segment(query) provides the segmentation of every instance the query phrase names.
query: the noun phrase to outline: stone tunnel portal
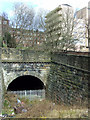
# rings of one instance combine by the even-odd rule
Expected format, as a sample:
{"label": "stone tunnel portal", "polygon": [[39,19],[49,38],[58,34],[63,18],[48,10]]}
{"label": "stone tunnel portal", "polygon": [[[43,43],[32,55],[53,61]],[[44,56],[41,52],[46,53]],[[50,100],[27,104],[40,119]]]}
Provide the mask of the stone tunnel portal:
{"label": "stone tunnel portal", "polygon": [[9,85],[7,89],[7,91],[13,91],[26,90],[35,90],[44,89],[45,87],[43,82],[38,78],[33,76],[27,75],[23,76],[21,76],[13,80]]}

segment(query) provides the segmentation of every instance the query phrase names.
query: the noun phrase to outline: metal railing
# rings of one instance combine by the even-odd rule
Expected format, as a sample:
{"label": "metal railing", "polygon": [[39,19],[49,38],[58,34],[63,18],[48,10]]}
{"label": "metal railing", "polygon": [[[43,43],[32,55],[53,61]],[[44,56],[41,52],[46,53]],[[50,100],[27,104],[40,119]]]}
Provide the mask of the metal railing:
{"label": "metal railing", "polygon": [[22,98],[23,97],[31,99],[29,100],[40,99],[44,99],[45,97],[45,90],[44,89],[42,90],[30,90],[16,91],[8,91],[8,93],[11,93],[16,94],[20,97]]}

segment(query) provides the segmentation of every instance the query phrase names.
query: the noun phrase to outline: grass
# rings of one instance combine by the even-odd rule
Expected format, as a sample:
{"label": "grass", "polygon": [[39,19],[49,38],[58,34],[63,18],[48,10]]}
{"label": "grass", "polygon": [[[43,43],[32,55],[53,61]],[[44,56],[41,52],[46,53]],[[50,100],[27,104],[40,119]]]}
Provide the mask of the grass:
{"label": "grass", "polygon": [[14,114],[14,109],[13,108],[9,108],[7,109],[3,109],[2,111],[2,115],[8,114],[10,116]]}
{"label": "grass", "polygon": [[[45,119],[48,118],[88,118],[88,109],[87,107],[77,106],[68,106],[63,104],[59,104],[59,105],[54,103],[50,101],[45,99],[46,100],[36,100],[30,101],[26,98],[20,98],[21,101],[24,102],[24,106],[26,110],[27,108],[27,112],[19,113],[20,114],[15,114],[15,118],[41,118]],[[12,94],[7,95],[9,94],[7,94],[5,99],[4,106],[2,113],[5,114],[12,115],[14,111],[13,112],[13,108],[16,104],[17,96]]]}
{"label": "grass", "polygon": [[34,101],[31,103],[32,107],[31,105],[26,113],[18,114],[17,113],[16,118],[27,118],[25,117],[31,118],[35,117],[42,118],[87,118],[88,116],[88,109],[86,108],[81,109],[83,108],[81,107],[82,108],[78,107],[80,108],[75,107],[77,108],[69,106],[68,107],[66,106],[53,104],[53,103],[47,100],[42,100],[44,101]]}

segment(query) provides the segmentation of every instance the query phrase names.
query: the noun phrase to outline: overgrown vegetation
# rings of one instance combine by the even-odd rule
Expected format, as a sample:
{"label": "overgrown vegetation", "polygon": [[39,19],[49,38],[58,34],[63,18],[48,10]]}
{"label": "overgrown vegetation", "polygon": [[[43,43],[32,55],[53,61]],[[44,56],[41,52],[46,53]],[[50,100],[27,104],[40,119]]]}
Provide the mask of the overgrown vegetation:
{"label": "overgrown vegetation", "polygon": [[3,47],[16,48],[16,42],[14,36],[12,38],[11,35],[9,32],[5,32],[3,39]]}
{"label": "overgrown vegetation", "polygon": [[[27,109],[27,112],[25,112],[19,113],[14,115],[14,118],[87,118],[88,116],[88,109],[83,107],[77,106],[68,106],[63,104],[59,104],[59,105],[52,102],[48,100],[39,100],[29,101],[28,99],[24,98],[19,98],[24,104],[25,109]],[[6,94],[5,97],[4,103],[3,114],[8,114],[10,115],[11,113],[11,116],[14,111],[13,108],[16,104],[17,102],[17,97],[19,96],[11,94]]]}
{"label": "overgrown vegetation", "polygon": [[0,35],[0,47],[2,47],[2,37]]}

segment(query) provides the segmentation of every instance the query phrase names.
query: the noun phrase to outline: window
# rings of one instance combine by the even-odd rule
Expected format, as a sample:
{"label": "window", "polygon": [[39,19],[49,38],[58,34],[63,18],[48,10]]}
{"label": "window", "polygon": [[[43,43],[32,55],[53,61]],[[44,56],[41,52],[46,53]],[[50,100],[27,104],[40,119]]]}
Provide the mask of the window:
{"label": "window", "polygon": [[7,24],[7,21],[3,21],[3,24]]}
{"label": "window", "polygon": [[30,39],[31,40],[32,40],[31,36]]}

